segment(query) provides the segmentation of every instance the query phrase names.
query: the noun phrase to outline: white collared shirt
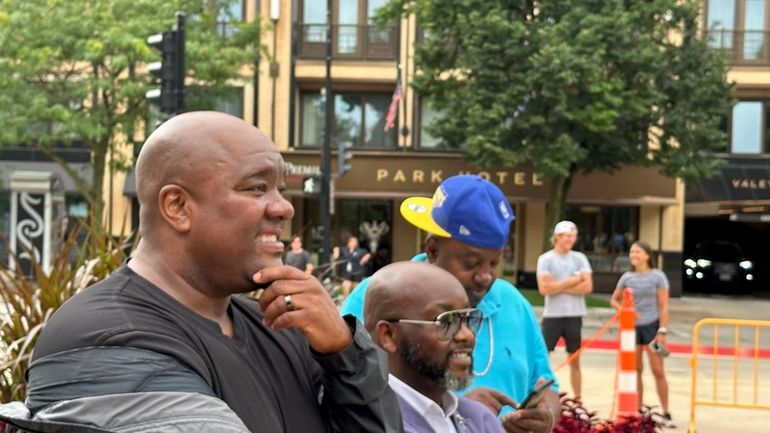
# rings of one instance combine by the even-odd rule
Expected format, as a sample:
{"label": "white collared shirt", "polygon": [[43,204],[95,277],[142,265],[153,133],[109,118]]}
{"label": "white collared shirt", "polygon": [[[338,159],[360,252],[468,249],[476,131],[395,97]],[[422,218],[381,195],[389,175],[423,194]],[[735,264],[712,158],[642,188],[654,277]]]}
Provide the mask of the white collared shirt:
{"label": "white collared shirt", "polygon": [[458,405],[458,398],[452,392],[445,392],[443,396],[443,407],[438,406],[434,401],[420,393],[390,373],[389,378],[389,384],[392,390],[403,399],[422,416],[433,430],[438,433],[458,433],[451,418],[451,416],[457,411]]}

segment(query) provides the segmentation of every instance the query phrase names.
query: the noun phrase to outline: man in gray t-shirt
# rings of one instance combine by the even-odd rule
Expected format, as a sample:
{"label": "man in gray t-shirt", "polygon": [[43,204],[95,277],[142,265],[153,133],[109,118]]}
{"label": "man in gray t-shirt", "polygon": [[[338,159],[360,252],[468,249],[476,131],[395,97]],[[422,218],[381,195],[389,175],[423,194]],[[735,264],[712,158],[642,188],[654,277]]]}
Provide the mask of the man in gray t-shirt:
{"label": "man in gray t-shirt", "polygon": [[[552,240],[554,247],[540,256],[537,263],[537,280],[539,293],[545,297],[545,305],[543,313],[542,328],[545,342],[549,352],[553,350],[559,338],[564,337],[568,354],[573,354],[580,348],[581,340],[582,317],[587,313],[584,295],[591,292],[593,288],[591,267],[587,257],[582,253],[571,250],[577,239],[577,227],[572,221],[560,221],[554,228]],[[570,363],[570,380],[576,398],[581,398],[581,375],[578,355]]]}
{"label": "man in gray t-shirt", "polygon": [[296,235],[291,238],[290,249],[285,255],[284,262],[287,265],[292,266],[306,272],[308,275],[312,274],[313,266],[310,254],[302,248],[302,241],[300,236]]}

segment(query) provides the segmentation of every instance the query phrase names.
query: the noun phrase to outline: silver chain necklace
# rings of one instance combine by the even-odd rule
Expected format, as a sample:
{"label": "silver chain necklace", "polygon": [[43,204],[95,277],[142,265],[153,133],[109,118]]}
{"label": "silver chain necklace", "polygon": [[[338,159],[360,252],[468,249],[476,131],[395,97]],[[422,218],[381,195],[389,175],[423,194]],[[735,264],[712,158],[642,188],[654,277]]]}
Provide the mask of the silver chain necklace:
{"label": "silver chain necklace", "polygon": [[482,371],[478,372],[473,371],[473,375],[477,377],[483,376],[488,373],[492,363],[494,355],[494,337],[493,332],[492,321],[491,317],[486,318],[487,322],[487,327],[489,335],[489,351],[488,360],[486,365]]}

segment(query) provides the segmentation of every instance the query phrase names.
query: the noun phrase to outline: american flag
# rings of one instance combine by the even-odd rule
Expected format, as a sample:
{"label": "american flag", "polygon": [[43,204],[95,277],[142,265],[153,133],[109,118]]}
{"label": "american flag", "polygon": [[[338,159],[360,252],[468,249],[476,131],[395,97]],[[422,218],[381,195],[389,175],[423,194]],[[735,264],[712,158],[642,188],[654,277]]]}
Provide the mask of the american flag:
{"label": "american flag", "polygon": [[399,103],[401,99],[402,95],[402,88],[400,79],[397,79],[396,83],[396,87],[393,94],[385,121],[384,131],[388,132],[387,131],[395,126],[397,115]]}

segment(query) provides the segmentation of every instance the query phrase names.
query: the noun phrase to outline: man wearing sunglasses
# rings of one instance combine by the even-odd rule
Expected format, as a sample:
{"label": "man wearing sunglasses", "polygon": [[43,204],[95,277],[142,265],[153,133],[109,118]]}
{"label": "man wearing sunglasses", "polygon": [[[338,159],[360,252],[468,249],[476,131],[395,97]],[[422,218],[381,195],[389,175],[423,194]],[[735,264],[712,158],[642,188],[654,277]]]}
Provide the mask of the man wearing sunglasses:
{"label": "man wearing sunglasses", "polygon": [[406,433],[504,433],[503,428],[493,413],[481,404],[464,397],[459,397],[450,392],[468,387],[472,379],[473,350],[476,335],[481,325],[483,316],[480,310],[469,307],[468,298],[459,281],[441,268],[418,262],[399,262],[384,267],[371,277],[364,312],[366,328],[371,334],[373,339],[388,355],[390,374],[389,384],[396,393]]}
{"label": "man wearing sunglasses", "polygon": [[[540,329],[531,306],[516,288],[505,280],[496,278],[503,249],[508,244],[510,224],[515,217],[507,199],[497,186],[476,175],[459,175],[444,179],[432,197],[411,197],[403,201],[400,208],[401,215],[413,225],[430,233],[425,243],[425,252],[414,257],[413,261],[427,261],[451,273],[463,286],[472,306],[483,311],[484,318],[476,339],[474,354],[476,366],[473,371],[473,381],[465,396],[483,403],[501,416],[506,431],[510,433],[549,433],[560,413],[557,384],[546,392],[544,398],[533,408],[513,410],[538,383],[539,379],[555,378],[549,363],[547,352]],[[345,301],[341,313],[354,315],[362,320],[368,280],[363,280]]]}

